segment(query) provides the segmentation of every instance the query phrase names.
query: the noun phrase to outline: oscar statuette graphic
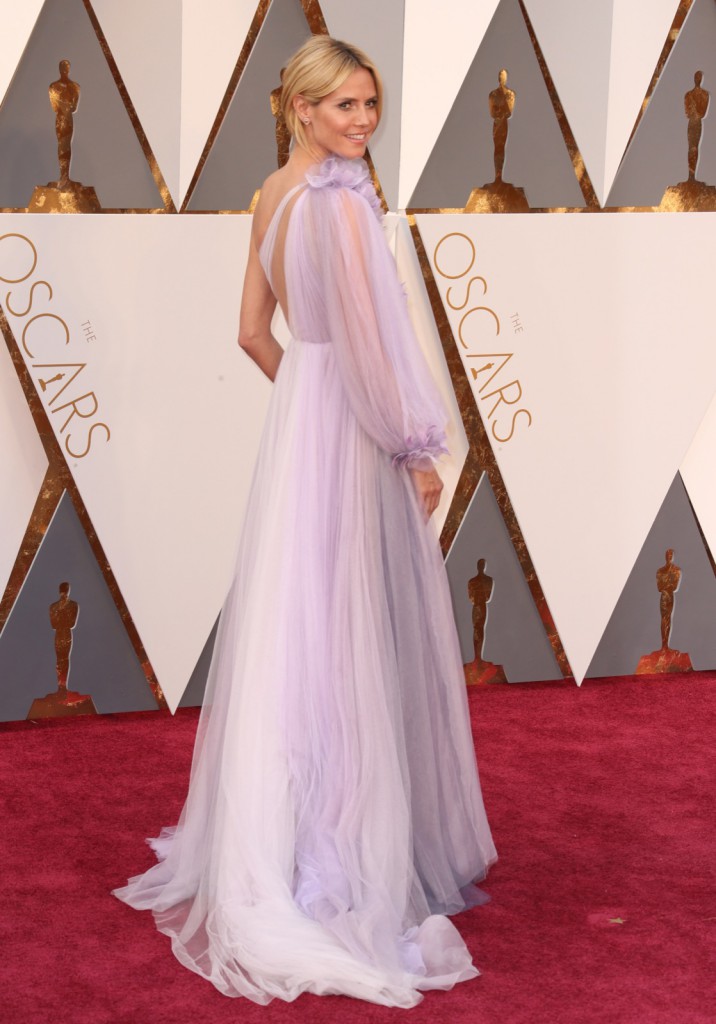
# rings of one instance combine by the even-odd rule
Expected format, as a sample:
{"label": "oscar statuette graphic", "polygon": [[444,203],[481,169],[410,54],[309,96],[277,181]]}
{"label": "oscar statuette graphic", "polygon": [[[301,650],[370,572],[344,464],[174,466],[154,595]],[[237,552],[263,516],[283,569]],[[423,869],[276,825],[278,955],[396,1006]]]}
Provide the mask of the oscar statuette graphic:
{"label": "oscar statuette graphic", "polygon": [[696,177],[704,120],[708,112],[710,99],[709,92],[702,87],[703,75],[702,71],[696,71],[694,77],[694,87],[684,95],[684,111],[687,122],[687,149],[688,179],[667,188],[662,198],[659,210],[668,212],[711,211],[716,210],[716,186],[699,181]]}
{"label": "oscar statuette graphic", "polygon": [[51,107],[55,114],[55,125],[58,147],[59,177],[57,181],[51,181],[45,186],[35,186],[27,212],[70,213],[101,212],[101,207],[93,186],[85,186],[69,177],[72,152],[72,140],[74,129],[74,115],[78,109],[80,98],[80,85],[70,79],[70,61],[65,59],[59,63],[60,78],[49,86],[49,96]]}
{"label": "oscar statuette graphic", "polygon": [[[283,89],[283,81],[284,67],[280,72],[281,84],[272,90],[269,95],[270,110],[275,122],[275,132],[277,165],[280,169],[285,165],[289,157],[291,136],[283,115],[281,101]],[[253,213],[260,197],[260,189],[256,189],[248,208],[248,213]]]}
{"label": "oscar statuette graphic", "polygon": [[97,713],[91,696],[81,694],[68,688],[70,669],[70,657],[73,644],[73,631],[78,621],[80,609],[78,603],[70,599],[70,583],[62,582],[59,586],[59,599],[51,604],[49,610],[50,623],[55,633],[54,643],[56,660],[57,689],[44,697],[34,699],[26,719],[54,717],[63,717]]}
{"label": "oscar statuette graphic", "polygon": [[502,666],[483,660],[482,656],[487,618],[487,606],[491,598],[494,587],[494,580],[485,573],[486,560],[482,558],[477,561],[477,575],[468,581],[468,595],[473,607],[472,614],[473,628],[474,660],[464,665],[465,678],[467,685],[476,685],[507,682]]}
{"label": "oscar statuette graphic", "polygon": [[283,88],[283,75],[286,68],[282,68],[280,74],[281,84],[270,93],[270,101],[271,111],[275,121],[275,132],[277,152],[277,163],[279,168],[283,167],[289,159],[290,139],[290,132],[284,118],[281,103]]}
{"label": "oscar statuette graphic", "polygon": [[691,671],[693,668],[690,657],[687,653],[675,650],[669,646],[675,602],[675,595],[681,583],[681,569],[673,563],[674,553],[673,549],[668,549],[665,554],[666,563],[657,570],[656,581],[660,597],[661,633],[661,648],[640,658],[636,673],[642,674]]}
{"label": "oscar statuette graphic", "polygon": [[482,212],[528,212],[530,207],[523,189],[503,180],[503,173],[510,119],[514,111],[516,100],[515,92],[507,86],[508,71],[504,68],[499,71],[498,87],[490,92],[488,101],[490,114],[493,121],[493,136],[495,179],[479,188],[473,189],[465,207],[465,213]]}

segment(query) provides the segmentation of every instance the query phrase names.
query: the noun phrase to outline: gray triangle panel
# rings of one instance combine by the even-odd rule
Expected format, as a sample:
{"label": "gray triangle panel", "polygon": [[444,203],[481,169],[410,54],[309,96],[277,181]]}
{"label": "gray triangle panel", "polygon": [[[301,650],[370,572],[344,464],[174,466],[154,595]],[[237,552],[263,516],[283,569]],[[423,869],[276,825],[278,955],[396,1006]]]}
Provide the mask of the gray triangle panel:
{"label": "gray triangle panel", "polygon": [[397,208],[400,153],[401,111],[403,56],[404,14],[405,0],[364,0],[359,4],[347,3],[343,0],[322,0],[321,7],[329,33],[363,49],[375,63],[383,79],[385,91],[385,101],[381,122],[370,144],[370,155],[388,205],[392,209]]}
{"label": "gray triangle panel", "polygon": [[584,207],[584,199],[517,0],[501,0],[463,83],[409,203],[410,208],[464,208],[472,190],[494,180],[493,122],[489,110],[489,93],[497,87],[501,68],[508,70],[507,86],[515,92],[515,106],[509,121],[503,179],[524,190],[531,208],[571,206]]}
{"label": "gray triangle panel", "polygon": [[478,559],[485,558],[485,571],[494,580],[492,593],[487,609],[483,659],[503,666],[507,680],[512,683],[529,681],[562,679],[562,675],[512,544],[487,476],[483,475],[446,560],[446,565],[464,664],[474,658],[472,614],[472,605],[468,597],[468,582],[476,573]]}
{"label": "gray triangle panel", "polygon": [[102,206],[106,208],[158,208],[163,204],[146,159],[82,0],[47,0],[39,16],[0,110],[0,207],[23,208],[29,204],[34,186],[57,180],[59,173],[55,119],[48,96],[48,86],[59,77],[59,60],[67,59],[71,62],[70,76],[81,88],[79,106],[74,116],[71,177],[85,185],[94,187]]}
{"label": "gray triangle panel", "polygon": [[685,113],[685,94],[693,88],[696,71],[703,71],[702,87],[710,93],[709,110],[703,122],[696,177],[700,180],[716,186],[716,115],[713,108],[716,103],[716,3],[712,0],[694,0],[694,4],[681,30],[650,101],[624,157],[607,200],[608,206],[658,206],[667,188],[688,179],[688,123]]}
{"label": "gray triangle panel", "polygon": [[656,582],[656,572],[665,562],[666,549],[674,549],[674,563],[681,569],[681,580],[675,596],[670,647],[689,654],[695,669],[714,669],[716,663],[716,579],[680,475],[676,476],[668,492],[616,606],[587,673],[588,677],[629,675],[635,672],[641,657],[657,650],[661,645],[661,624],[660,597]]}
{"label": "gray triangle panel", "polygon": [[278,168],[274,118],[271,111],[270,94],[280,83],[280,71],[290,56],[311,34],[299,0],[273,0],[264,21],[219,131],[204,166],[187,208],[191,210],[244,210],[248,208],[255,192],[269,174]]}
{"label": "gray triangle panel", "polygon": [[71,599],[79,604],[79,614],[73,631],[68,685],[70,689],[91,696],[98,713],[156,709],[157,705],[68,494],[65,492],[0,637],[0,720],[24,720],[34,700],[45,696],[57,687],[55,634],[50,622],[49,606],[57,600],[60,583],[69,582]]}
{"label": "gray triangle panel", "polygon": [[203,703],[207,680],[215,643],[218,626],[218,618],[208,638],[185,690],[179,703],[178,707],[192,707],[201,706]]}

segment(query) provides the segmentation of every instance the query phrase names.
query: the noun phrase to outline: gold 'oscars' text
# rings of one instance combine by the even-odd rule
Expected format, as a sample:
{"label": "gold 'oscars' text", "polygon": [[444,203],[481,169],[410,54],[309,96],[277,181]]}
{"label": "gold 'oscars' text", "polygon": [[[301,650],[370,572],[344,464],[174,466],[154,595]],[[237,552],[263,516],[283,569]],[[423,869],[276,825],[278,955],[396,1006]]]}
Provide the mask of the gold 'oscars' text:
{"label": "gold 'oscars' text", "polygon": [[[524,394],[519,377],[513,375],[514,352],[496,352],[504,318],[487,302],[488,283],[485,277],[473,272],[477,258],[474,242],[462,232],[450,232],[441,238],[435,246],[433,264],[438,277],[450,282],[445,294],[445,300],[449,309],[461,314],[457,326],[457,339],[479,409],[494,440],[501,444],[509,442],[519,430],[530,428],[533,416],[523,400]],[[510,317],[513,333],[522,333],[523,328],[518,320],[518,330]]]}
{"label": "gold 'oscars' text", "polygon": [[100,419],[100,401],[88,382],[91,378],[91,361],[86,358],[84,344],[96,338],[83,329],[84,337],[74,337],[65,319],[49,308],[55,297],[52,286],[47,280],[36,279],[39,259],[36,245],[26,236],[15,232],[0,236],[0,281],[13,286],[4,297],[3,304],[7,315],[17,321],[18,329],[14,332],[31,373],[36,389],[68,455],[75,459],[84,459],[97,441],[109,442],[111,435],[109,426]]}

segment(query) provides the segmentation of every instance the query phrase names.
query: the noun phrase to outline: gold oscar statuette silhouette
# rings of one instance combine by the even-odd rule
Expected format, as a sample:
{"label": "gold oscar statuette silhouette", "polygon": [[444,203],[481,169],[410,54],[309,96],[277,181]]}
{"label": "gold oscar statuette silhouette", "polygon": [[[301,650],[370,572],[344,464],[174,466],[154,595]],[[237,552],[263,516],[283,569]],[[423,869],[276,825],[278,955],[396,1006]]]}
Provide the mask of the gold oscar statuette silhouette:
{"label": "gold oscar statuette silhouette", "polygon": [[[275,134],[277,157],[277,164],[279,168],[283,167],[289,158],[291,135],[284,118],[281,103],[283,88],[283,78],[285,67],[280,72],[281,84],[271,91],[269,95],[270,108],[275,124]],[[253,213],[260,197],[260,189],[256,189],[248,208],[248,213]]]}
{"label": "gold oscar statuette silhouette", "polygon": [[58,147],[59,179],[35,188],[27,212],[70,213],[99,212],[101,207],[93,186],[85,186],[69,177],[72,152],[72,140],[74,129],[74,115],[78,109],[80,98],[80,86],[69,78],[70,62],[64,58],[59,65],[60,78],[49,86],[49,96],[51,107],[55,114],[55,125]]}
{"label": "gold oscar statuette silhouette", "polygon": [[716,186],[697,180],[696,175],[704,120],[708,112],[710,97],[708,91],[702,88],[703,74],[700,70],[694,74],[694,87],[684,95],[684,111],[687,121],[687,151],[688,179],[667,188],[663,196],[659,209],[663,211],[685,212],[694,211],[716,211]]}
{"label": "gold oscar statuette silhouette", "polygon": [[277,152],[277,162],[279,169],[287,163],[289,155],[291,135],[283,115],[281,102],[283,89],[283,75],[286,68],[282,68],[280,74],[281,84],[270,93],[270,101],[271,111],[275,121],[275,132]]}
{"label": "gold oscar statuette silhouette", "polygon": [[636,674],[644,674],[691,671],[693,667],[689,655],[671,648],[669,642],[672,628],[675,597],[681,582],[681,569],[673,563],[674,552],[671,548],[665,552],[665,564],[656,571],[656,582],[660,597],[661,633],[661,648],[639,659]]}
{"label": "gold oscar statuette silhouette", "polygon": [[57,689],[43,697],[34,700],[26,719],[54,717],[63,717],[97,713],[91,696],[81,694],[68,688],[70,669],[70,658],[73,641],[73,632],[79,617],[79,604],[70,598],[70,583],[62,582],[59,586],[59,599],[51,604],[49,610],[50,623],[55,633],[55,648],[57,683]]}
{"label": "gold oscar statuette silhouette", "polygon": [[523,188],[511,184],[503,180],[503,173],[510,119],[514,111],[516,100],[515,92],[507,86],[508,71],[502,68],[498,76],[498,87],[490,92],[488,100],[490,115],[493,121],[493,139],[495,179],[479,188],[473,189],[465,207],[465,212],[527,212],[530,208]]}
{"label": "gold oscar statuette silhouette", "polygon": [[502,666],[483,660],[482,656],[487,618],[487,606],[491,598],[494,587],[494,580],[485,573],[486,560],[482,558],[477,561],[477,574],[468,581],[468,595],[473,607],[472,614],[473,628],[474,660],[464,665],[465,680],[468,685],[481,685],[507,682]]}

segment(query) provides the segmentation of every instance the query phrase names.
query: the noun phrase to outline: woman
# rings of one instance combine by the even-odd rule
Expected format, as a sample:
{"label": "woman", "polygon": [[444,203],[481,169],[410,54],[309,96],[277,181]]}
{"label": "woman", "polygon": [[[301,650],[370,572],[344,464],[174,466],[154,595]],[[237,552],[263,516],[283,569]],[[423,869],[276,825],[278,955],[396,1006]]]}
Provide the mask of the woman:
{"label": "woman", "polygon": [[[444,570],[435,532],[426,521],[437,506],[441,484],[433,463],[444,449],[443,410],[414,338],[397,273],[379,224],[380,207],[362,157],[380,116],[382,95],[379,74],[361,51],[326,37],[314,37],[288,62],[283,79],[284,116],[295,140],[288,163],[266,180],[257,206],[241,311],[240,344],[275,384],[251,490],[234,582],[222,614],[197,740],[189,792],[179,825],[152,842],[160,862],[115,894],[136,908],[152,908],[159,928],[171,936],[176,956],[228,995],[291,1000],[304,991],[345,994],[389,1005],[411,1007],[426,988],[447,988],[478,973],[455,927],[445,917],[481,900],[472,880],[483,877],[495,855],[480,796],[459,653]],[[294,338],[284,353],[269,329],[278,300]]]}

